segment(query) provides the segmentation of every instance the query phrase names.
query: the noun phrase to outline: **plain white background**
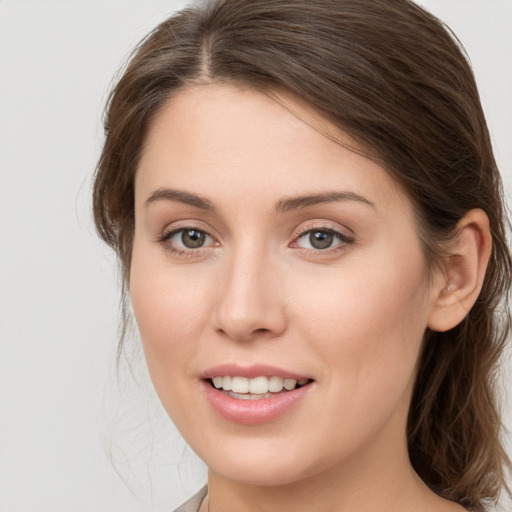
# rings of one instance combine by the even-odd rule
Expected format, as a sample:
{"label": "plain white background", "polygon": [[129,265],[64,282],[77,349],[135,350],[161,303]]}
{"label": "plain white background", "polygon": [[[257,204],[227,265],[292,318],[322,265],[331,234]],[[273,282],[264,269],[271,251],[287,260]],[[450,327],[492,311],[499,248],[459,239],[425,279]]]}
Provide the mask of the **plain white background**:
{"label": "plain white background", "polygon": [[[114,260],[109,250],[97,241],[90,219],[90,180],[102,142],[101,113],[110,81],[131,48],[151,28],[185,3],[181,1],[145,0],[87,1],[63,0],[0,0],[0,512],[74,512],[171,510],[206,481],[204,470],[166,419],[148,384],[142,364],[135,365],[133,377],[123,370],[119,392],[114,377],[118,290]],[[474,66],[499,163],[505,178],[509,202],[512,190],[512,0],[422,0],[422,4],[448,22],[465,45]],[[512,367],[509,361],[505,368],[504,385],[510,387]],[[505,410],[507,424],[512,427],[512,403]],[[116,461],[117,473],[107,458],[109,453]],[[117,472],[130,484],[129,491]]]}

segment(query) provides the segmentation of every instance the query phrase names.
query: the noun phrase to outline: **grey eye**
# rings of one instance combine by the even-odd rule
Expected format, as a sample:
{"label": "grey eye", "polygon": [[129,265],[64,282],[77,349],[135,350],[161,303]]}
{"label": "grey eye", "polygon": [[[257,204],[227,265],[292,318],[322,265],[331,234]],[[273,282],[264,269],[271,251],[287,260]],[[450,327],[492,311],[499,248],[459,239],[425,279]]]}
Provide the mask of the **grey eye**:
{"label": "grey eye", "polygon": [[193,251],[209,247],[213,247],[217,245],[214,239],[206,232],[200,229],[190,227],[175,230],[163,236],[160,241],[164,246],[172,252],[175,251]]}
{"label": "grey eye", "polygon": [[353,243],[354,239],[336,230],[328,228],[316,228],[303,232],[301,236],[299,236],[293,246],[316,251],[325,251],[329,249],[333,249],[339,246],[345,246]]}
{"label": "grey eye", "polygon": [[184,247],[191,249],[199,248],[203,246],[206,240],[206,235],[204,232],[194,229],[186,229],[181,231],[181,241]]}
{"label": "grey eye", "polygon": [[332,246],[334,239],[334,234],[329,231],[325,231],[318,230],[309,232],[309,242],[311,246],[315,249],[321,250],[322,249],[326,249]]}

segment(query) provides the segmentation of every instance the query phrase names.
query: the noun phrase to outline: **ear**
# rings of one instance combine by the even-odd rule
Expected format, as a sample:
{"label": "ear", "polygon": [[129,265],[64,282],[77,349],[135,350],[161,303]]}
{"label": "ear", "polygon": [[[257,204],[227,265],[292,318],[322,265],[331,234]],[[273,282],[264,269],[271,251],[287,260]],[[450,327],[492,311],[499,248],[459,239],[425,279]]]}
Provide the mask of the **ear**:
{"label": "ear", "polygon": [[460,221],[455,239],[448,248],[448,254],[445,258],[443,272],[435,281],[434,288],[434,304],[429,317],[428,327],[432,330],[441,332],[449,330],[459,324],[466,316],[476,301],[481,290],[491,252],[492,242],[489,225],[489,220],[485,212],[479,209],[472,209]]}

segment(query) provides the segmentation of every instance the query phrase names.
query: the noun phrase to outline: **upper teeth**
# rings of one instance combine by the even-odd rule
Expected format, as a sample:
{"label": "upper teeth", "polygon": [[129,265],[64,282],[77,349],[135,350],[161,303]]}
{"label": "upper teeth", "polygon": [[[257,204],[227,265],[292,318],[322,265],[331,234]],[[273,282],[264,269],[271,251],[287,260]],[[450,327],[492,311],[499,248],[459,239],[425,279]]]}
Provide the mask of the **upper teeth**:
{"label": "upper teeth", "polygon": [[294,379],[275,376],[270,377],[262,376],[250,379],[242,376],[217,376],[213,378],[213,383],[216,388],[239,393],[264,394],[270,392],[280,392],[284,389],[289,390],[294,390],[297,384],[301,386],[307,383],[309,379],[302,379],[298,380]]}

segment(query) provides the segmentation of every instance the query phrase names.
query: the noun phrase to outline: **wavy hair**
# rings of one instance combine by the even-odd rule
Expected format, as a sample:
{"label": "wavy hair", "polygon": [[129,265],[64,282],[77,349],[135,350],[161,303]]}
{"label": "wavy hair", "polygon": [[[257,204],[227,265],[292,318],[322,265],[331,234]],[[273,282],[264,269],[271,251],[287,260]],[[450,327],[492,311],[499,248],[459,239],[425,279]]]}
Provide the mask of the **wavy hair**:
{"label": "wavy hair", "polygon": [[[506,237],[508,225],[502,187],[472,70],[458,40],[442,22],[409,0],[214,0],[182,10],[158,26],[137,47],[109,97],[104,121],[106,138],[96,172],[93,195],[93,211],[98,234],[118,253],[124,280],[123,301],[128,284],[134,229],[134,178],[148,128],[162,105],[180,89],[202,82],[227,82],[247,86],[266,93],[282,88],[301,98],[351,136],[400,183],[416,207],[419,235],[429,268],[443,263],[442,243],[454,236],[458,221],[472,208],[482,208],[490,219],[493,248],[483,287],[476,303],[461,324],[447,332],[426,332],[408,420],[408,443],[412,465],[423,480],[439,494],[476,511],[497,500],[501,488],[507,489],[506,475],[511,465],[502,445],[497,370],[512,322],[507,302],[510,297],[512,263]],[[120,330],[123,339],[126,325],[126,313]]]}

